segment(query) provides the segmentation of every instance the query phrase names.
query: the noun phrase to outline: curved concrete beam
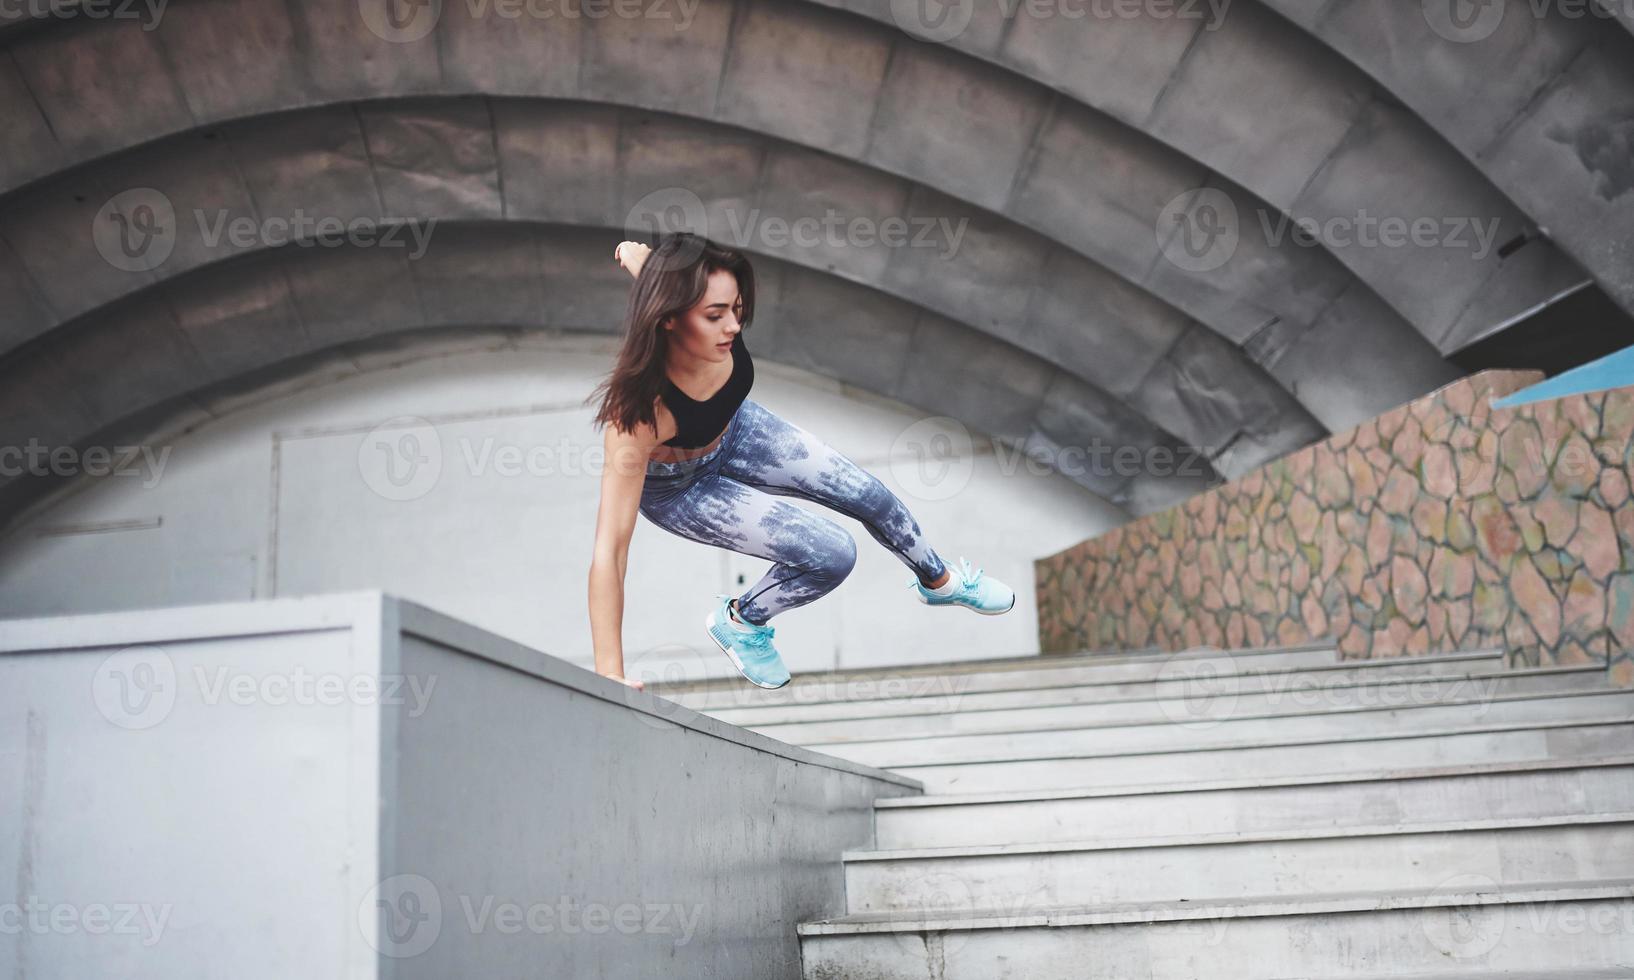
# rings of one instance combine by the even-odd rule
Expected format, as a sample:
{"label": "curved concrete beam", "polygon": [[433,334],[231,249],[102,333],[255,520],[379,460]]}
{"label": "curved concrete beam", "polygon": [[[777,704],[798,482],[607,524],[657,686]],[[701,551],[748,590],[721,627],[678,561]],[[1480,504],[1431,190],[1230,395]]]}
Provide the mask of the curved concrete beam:
{"label": "curved concrete beam", "polygon": [[[28,280],[0,284],[0,304],[22,310],[35,290],[44,298],[32,323],[14,322],[37,335],[160,280],[268,244],[253,233],[240,244],[226,231],[239,222],[256,229],[275,219],[331,217],[338,223],[404,216],[442,220],[524,220],[621,228],[639,199],[684,186],[708,213],[710,229],[731,230],[751,220],[766,233],[722,235],[750,250],[850,278],[1054,361],[1196,446],[1207,447],[1224,472],[1239,473],[1320,436],[1320,425],[1232,345],[1084,259],[999,219],[900,181],[753,134],[699,122],[598,106],[455,99],[309,110],[173,138],[74,172],[0,213],[0,237],[11,245]],[[175,216],[169,254],[156,269],[129,271],[109,261],[109,243],[90,234],[104,205],[124,187],[157,190]],[[930,235],[926,247],[820,238],[811,247],[773,239],[771,232],[812,214],[811,197],[820,186],[823,207],[882,228],[893,218]],[[142,220],[134,211],[120,218],[134,227]]]}
{"label": "curved concrete beam", "polygon": [[[1248,351],[1330,429],[1341,429],[1449,381],[1456,373],[1374,294],[1321,250],[1266,243],[1258,216],[1274,210],[1147,137],[1004,72],[943,51],[931,65],[922,46],[875,25],[797,3],[747,7],[729,40],[722,5],[700,6],[688,37],[710,39],[675,66],[648,29],[614,21],[580,37],[578,22],[470,20],[464,5],[448,4],[442,25],[422,43],[392,44],[368,32],[354,4],[287,7],[275,0],[241,11],[234,2],[172,4],[161,31],[109,30],[95,24],[67,24],[15,44],[15,70],[0,70],[0,100],[19,109],[10,169],[0,172],[5,187],[163,133],[242,115],[338,99],[433,91],[521,92],[634,101],[779,134],[938,187],[1047,233],[1202,321]],[[1166,203],[1206,183],[1227,189],[1238,200],[1245,233],[1237,255],[1220,268],[1196,273],[1164,260],[1155,233]],[[802,68],[820,74],[833,57],[858,69],[815,89],[779,61],[789,47],[805,47],[816,61]],[[1344,365],[1381,365],[1380,350],[1393,351],[1385,370],[1359,374]],[[131,107],[127,92],[156,93],[149,104]],[[731,77],[714,83],[728,55]],[[678,83],[653,86],[647,72]],[[128,77],[116,88],[107,81],[120,72]]]}
{"label": "curved concrete beam", "polygon": [[[1434,127],[1533,219],[1625,309],[1634,312],[1634,117],[1634,39],[1581,3],[1570,8],[1585,13],[1569,18],[1557,2],[1540,8],[1529,0],[1504,0],[1472,9],[1478,13],[1466,26],[1449,20],[1433,27],[1423,5],[1392,0],[1263,0],[1376,79]],[[1473,324],[1466,324],[1442,349],[1474,339]],[[1634,17],[1627,0],[1611,4],[1625,19]],[[1471,98],[1471,80],[1478,80],[1478,97]]]}
{"label": "curved concrete beam", "polygon": [[[1585,278],[1548,240],[1533,242],[1509,261],[1495,248],[1532,228],[1533,223],[1434,130],[1300,29],[1258,4],[1023,3],[1018,0],[972,0],[969,25],[943,43],[1061,91],[1196,160],[1291,215],[1332,226],[1341,232],[1328,240],[1333,254],[1444,352],[1454,349],[1448,340],[1507,319]],[[947,68],[953,54],[921,43],[892,60],[892,75],[914,77],[919,85],[883,93],[919,111],[939,106],[958,70]],[[1446,247],[1376,247],[1361,242],[1361,223],[1386,217],[1443,221]],[[916,8],[886,0],[813,0],[895,26],[895,12]],[[1469,218],[1495,225],[1491,249],[1481,249],[1472,235],[1458,233]]]}
{"label": "curved concrete beam", "polygon": [[[400,250],[358,246],[262,249],[174,276],[53,333],[0,364],[0,445],[81,445],[110,433],[214,416],[242,400],[245,383],[321,355],[332,359],[410,342],[419,332],[473,327],[576,332],[599,322],[612,334],[607,311],[622,309],[630,281],[606,258],[618,232],[515,221],[440,224],[424,256],[410,261]],[[1143,452],[1162,446],[1184,461],[1178,440],[1066,371],[1004,342],[856,283],[773,259],[758,259],[762,293],[752,334],[757,355],[837,378],[850,385],[967,421],[998,439],[1052,461],[1055,447],[1130,446]],[[1114,464],[1080,466],[1070,457],[1061,471],[1100,496],[1142,513],[1178,502],[1218,478],[1204,460],[1191,464],[1196,474],[1122,471]],[[13,508],[47,486],[36,478],[20,477],[5,485],[3,503]]]}

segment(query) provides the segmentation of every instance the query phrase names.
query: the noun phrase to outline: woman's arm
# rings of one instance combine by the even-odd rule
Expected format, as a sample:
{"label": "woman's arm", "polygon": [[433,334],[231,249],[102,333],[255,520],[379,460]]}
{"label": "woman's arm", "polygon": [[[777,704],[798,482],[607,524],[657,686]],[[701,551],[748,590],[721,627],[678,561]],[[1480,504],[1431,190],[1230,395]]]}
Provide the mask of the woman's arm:
{"label": "woman's arm", "polygon": [[634,433],[620,431],[613,423],[604,428],[604,465],[593,555],[588,582],[589,609],[596,671],[640,689],[643,683],[625,678],[621,634],[628,553],[644,484],[647,460],[658,436],[651,426],[639,425]]}
{"label": "woman's arm", "polygon": [[624,241],[615,247],[614,257],[616,262],[633,276],[638,276],[641,268],[652,250],[649,246],[634,241]]}

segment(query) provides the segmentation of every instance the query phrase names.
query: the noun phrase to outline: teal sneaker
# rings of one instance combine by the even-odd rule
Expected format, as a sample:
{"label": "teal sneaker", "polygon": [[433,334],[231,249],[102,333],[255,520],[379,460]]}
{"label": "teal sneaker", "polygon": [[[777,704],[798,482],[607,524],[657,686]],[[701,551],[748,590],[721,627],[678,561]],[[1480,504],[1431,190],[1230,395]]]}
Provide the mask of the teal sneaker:
{"label": "teal sneaker", "polygon": [[725,594],[717,594],[717,607],[706,618],[705,626],[711,638],[731,660],[741,674],[753,684],[766,689],[777,689],[790,682],[790,674],[771,642],[776,629],[767,625],[743,624],[748,630],[741,629],[731,618],[728,604],[732,597]]}
{"label": "teal sneaker", "polygon": [[949,566],[950,576],[957,587],[951,595],[942,596],[924,588],[915,575],[907,581],[923,604],[934,606],[961,605],[985,615],[997,615],[1010,611],[1015,603],[1015,592],[999,580],[984,576],[981,567],[972,571],[970,563],[961,555],[958,567]]}

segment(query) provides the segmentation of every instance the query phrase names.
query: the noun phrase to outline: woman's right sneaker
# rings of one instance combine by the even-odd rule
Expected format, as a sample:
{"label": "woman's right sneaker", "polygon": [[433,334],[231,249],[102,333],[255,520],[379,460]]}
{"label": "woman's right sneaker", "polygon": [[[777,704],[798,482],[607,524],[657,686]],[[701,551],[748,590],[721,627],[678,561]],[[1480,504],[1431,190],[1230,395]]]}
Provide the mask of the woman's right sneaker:
{"label": "woman's right sneaker", "polygon": [[1013,609],[1016,599],[1013,589],[990,576],[984,577],[982,569],[978,567],[973,572],[969,560],[960,555],[958,566],[949,566],[950,581],[954,589],[946,596],[925,588],[916,576],[909,578],[906,583],[915,590],[918,600],[925,604],[935,606],[961,605],[983,615],[1000,615]]}
{"label": "woman's right sneaker", "polygon": [[740,623],[731,617],[729,603],[732,597],[725,594],[717,594],[717,607],[706,618],[705,626],[711,638],[731,660],[741,674],[753,684],[766,689],[777,689],[790,682],[790,674],[771,642],[775,629],[767,625]]}

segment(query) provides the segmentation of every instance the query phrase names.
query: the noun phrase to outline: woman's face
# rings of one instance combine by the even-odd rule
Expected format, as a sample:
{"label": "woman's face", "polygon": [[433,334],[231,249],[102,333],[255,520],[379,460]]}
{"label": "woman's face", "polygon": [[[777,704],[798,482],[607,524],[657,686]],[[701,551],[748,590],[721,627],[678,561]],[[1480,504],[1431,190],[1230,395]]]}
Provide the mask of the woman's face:
{"label": "woman's face", "polygon": [[704,295],[696,304],[664,328],[671,330],[671,344],[701,359],[717,361],[731,358],[731,345],[741,330],[739,319],[742,303],[736,278],[730,271],[716,270],[710,274]]}

